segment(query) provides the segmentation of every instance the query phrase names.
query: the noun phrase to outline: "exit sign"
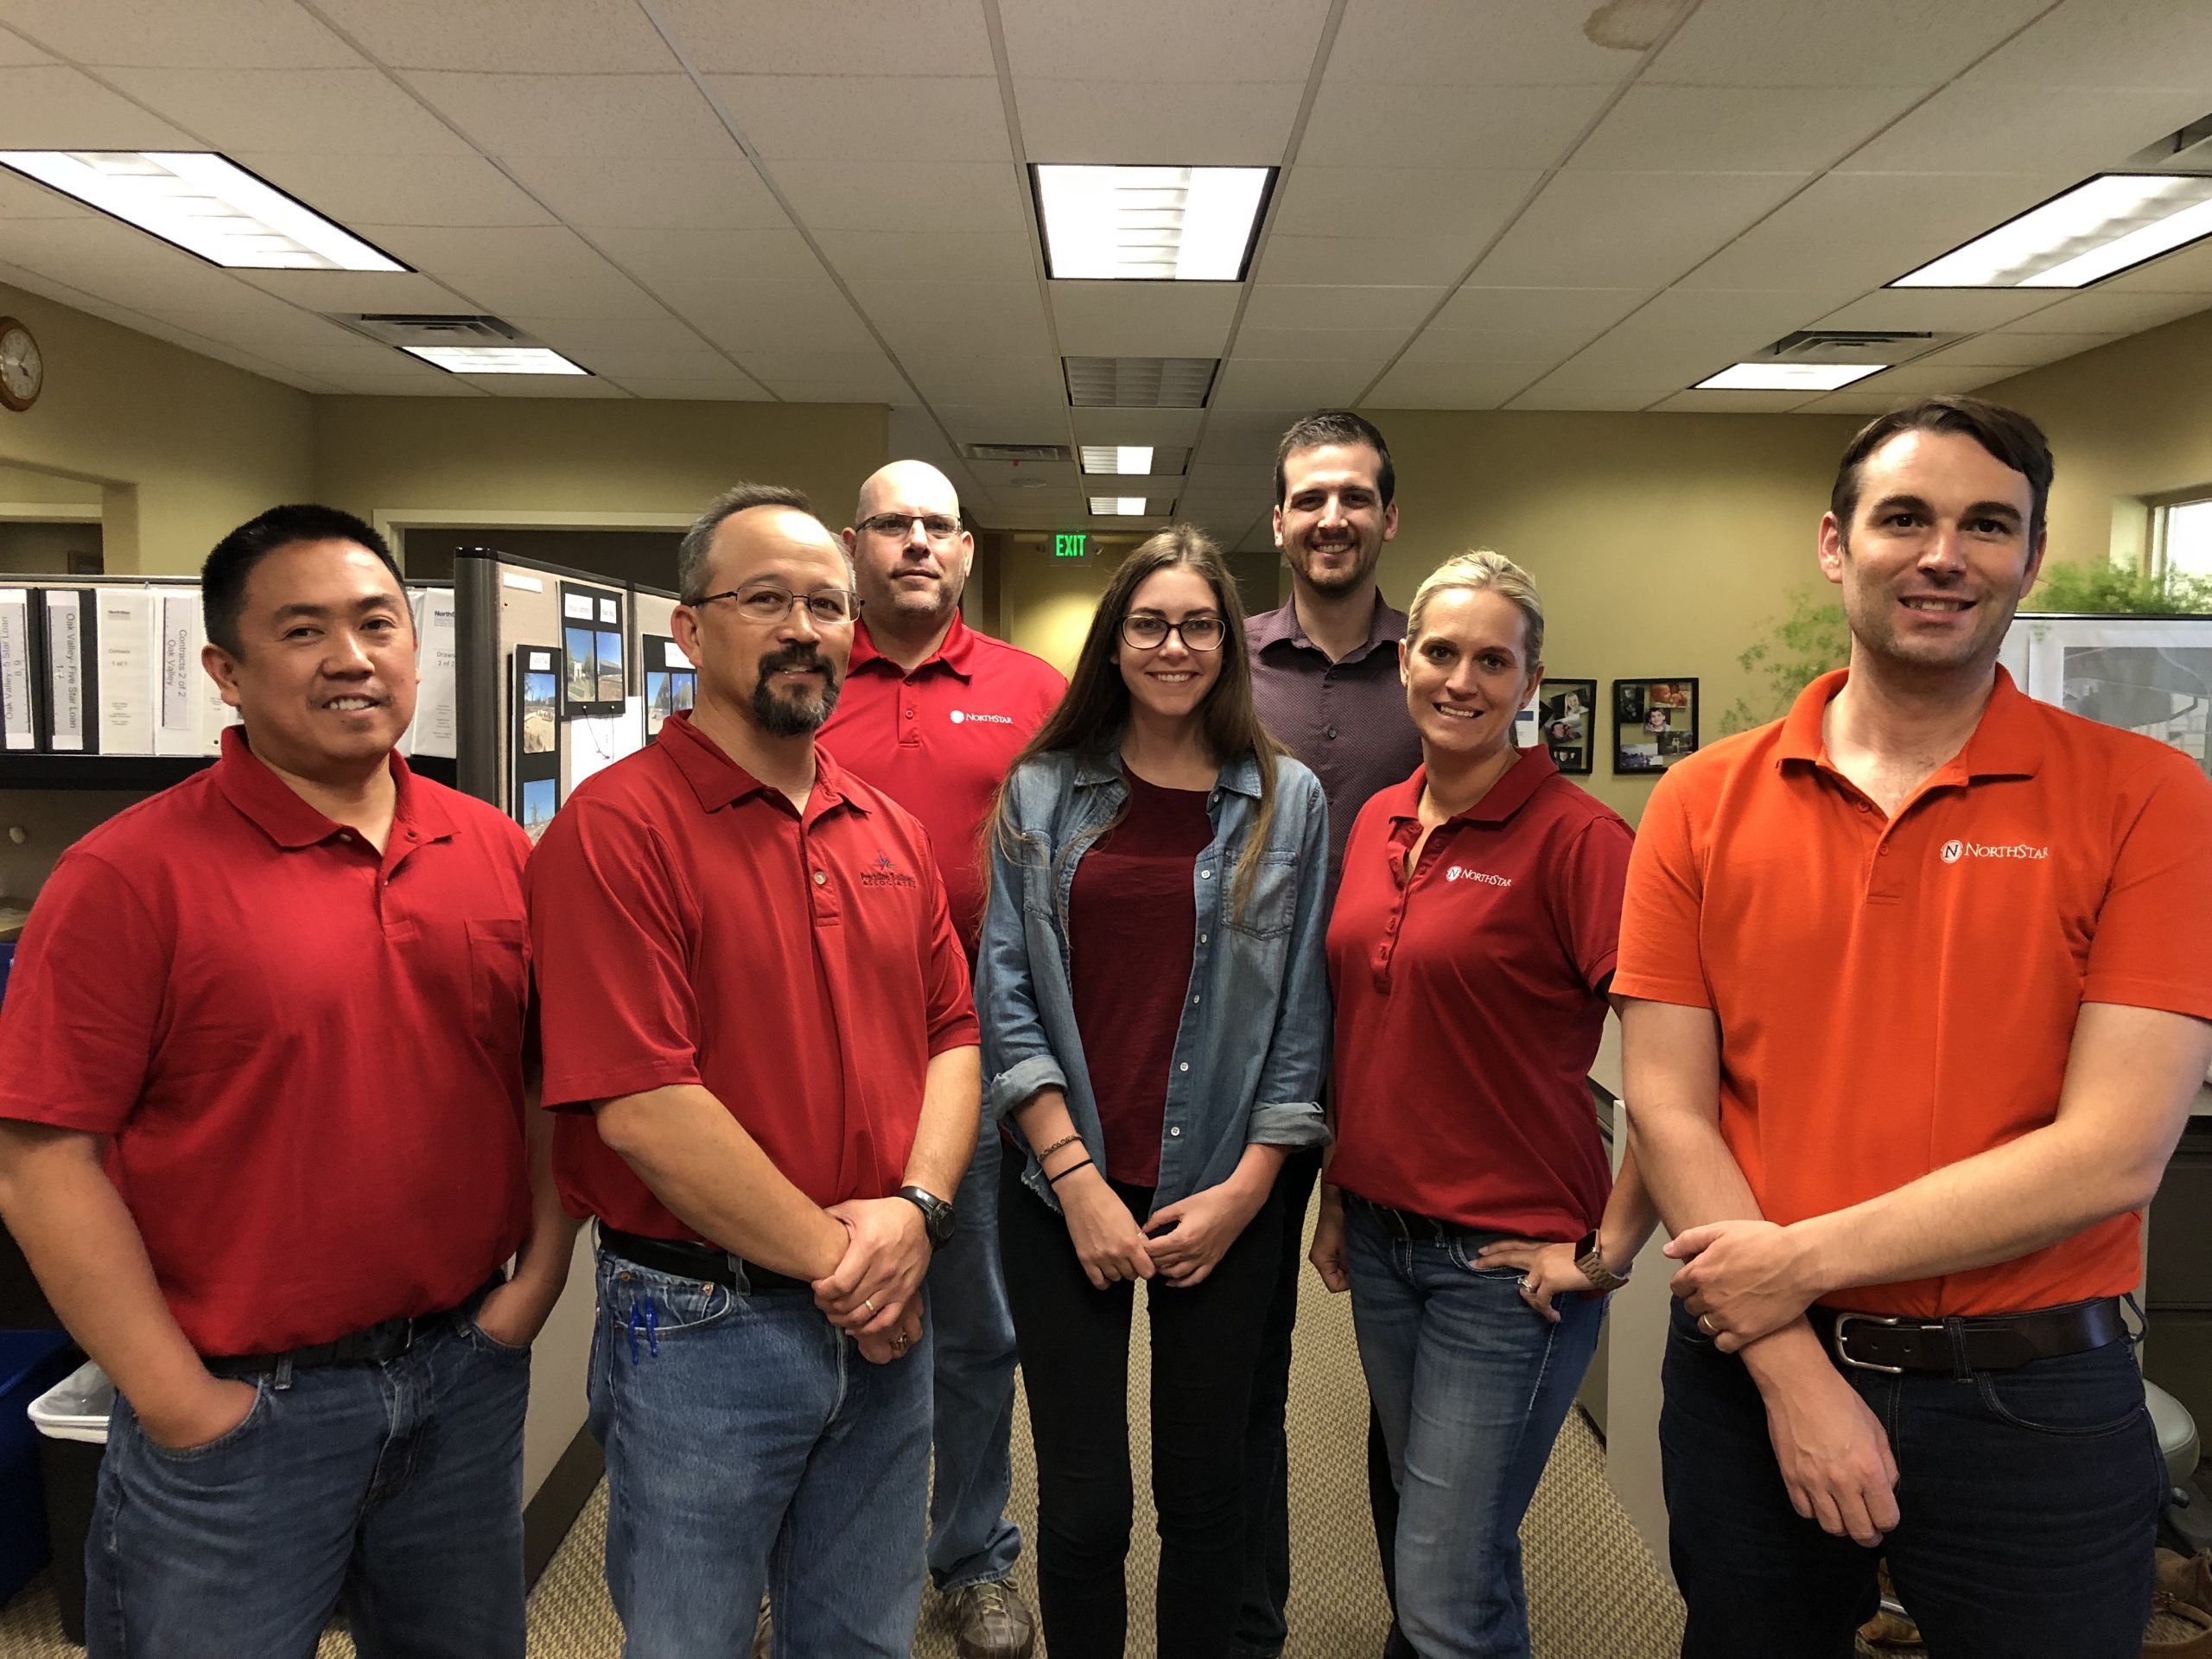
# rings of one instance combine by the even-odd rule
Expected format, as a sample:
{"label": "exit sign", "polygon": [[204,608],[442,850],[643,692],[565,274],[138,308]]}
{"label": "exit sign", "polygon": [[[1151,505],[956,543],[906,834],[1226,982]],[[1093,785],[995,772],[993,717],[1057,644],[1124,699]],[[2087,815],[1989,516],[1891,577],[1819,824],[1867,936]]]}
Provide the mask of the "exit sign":
{"label": "exit sign", "polygon": [[1054,539],[1054,556],[1059,558],[1081,558],[1086,556],[1087,533],[1058,533]]}

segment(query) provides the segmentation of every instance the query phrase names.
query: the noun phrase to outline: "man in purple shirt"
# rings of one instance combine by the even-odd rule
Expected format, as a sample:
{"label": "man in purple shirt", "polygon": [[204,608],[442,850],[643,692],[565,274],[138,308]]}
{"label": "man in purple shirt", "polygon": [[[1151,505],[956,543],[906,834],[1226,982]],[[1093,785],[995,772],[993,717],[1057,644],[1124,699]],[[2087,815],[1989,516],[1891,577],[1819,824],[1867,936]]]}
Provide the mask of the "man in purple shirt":
{"label": "man in purple shirt", "polygon": [[[1256,706],[1265,726],[1319,777],[1328,802],[1332,896],[1353,819],[1371,795],[1410,776],[1421,761],[1421,745],[1406,704],[1398,652],[1408,619],[1382,600],[1375,575],[1383,545],[1397,531],[1394,466],[1382,433],[1351,411],[1323,410],[1296,421],[1280,442],[1275,467],[1274,537],[1292,571],[1292,601],[1247,620]],[[1285,1412],[1306,1212],[1321,1160],[1319,1150],[1292,1155],[1281,1172],[1283,1230],[1279,1274],[1254,1390],[1246,1442],[1247,1581],[1234,1651],[1239,1659],[1275,1659],[1284,1645],[1289,1582]],[[1390,1586],[1396,1500],[1371,1412],[1368,1477],[1387,1588]],[[1385,1658],[1408,1653],[1394,1625]]]}

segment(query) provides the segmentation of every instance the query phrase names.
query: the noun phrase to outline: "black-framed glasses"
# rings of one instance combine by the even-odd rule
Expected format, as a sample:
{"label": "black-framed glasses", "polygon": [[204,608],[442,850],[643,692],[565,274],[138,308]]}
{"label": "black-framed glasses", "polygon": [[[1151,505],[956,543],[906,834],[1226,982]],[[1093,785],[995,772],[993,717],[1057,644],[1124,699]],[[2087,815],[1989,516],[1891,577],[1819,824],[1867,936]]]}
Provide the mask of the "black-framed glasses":
{"label": "black-framed glasses", "polygon": [[804,603],[811,620],[821,626],[847,625],[854,620],[862,601],[854,590],[831,588],[818,588],[803,595],[771,584],[708,594],[693,602],[696,608],[725,598],[735,601],[739,615],[746,620],[763,626],[779,626],[798,604]]}
{"label": "black-framed glasses", "polygon": [[914,523],[920,523],[926,537],[932,542],[950,541],[961,532],[962,524],[958,518],[939,515],[905,514],[884,512],[861,521],[859,528],[880,536],[906,539]]}
{"label": "black-framed glasses", "polygon": [[1136,613],[1125,617],[1120,630],[1124,643],[1137,649],[1155,649],[1164,645],[1171,633],[1177,635],[1186,649],[1209,653],[1220,648],[1225,637],[1225,624],[1219,615],[1197,614],[1173,624],[1153,613]]}

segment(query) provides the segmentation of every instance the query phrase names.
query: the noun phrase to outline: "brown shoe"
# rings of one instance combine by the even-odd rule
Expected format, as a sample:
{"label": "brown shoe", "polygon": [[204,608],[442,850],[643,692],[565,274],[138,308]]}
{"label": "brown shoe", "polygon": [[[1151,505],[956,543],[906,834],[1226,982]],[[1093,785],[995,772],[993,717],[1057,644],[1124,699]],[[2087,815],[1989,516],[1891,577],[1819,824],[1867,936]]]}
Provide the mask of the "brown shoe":
{"label": "brown shoe", "polygon": [[2186,1558],[2169,1549],[2160,1548],[2156,1552],[2156,1586],[2158,1592],[2208,1614],[2212,1614],[2212,1551]]}
{"label": "brown shoe", "polygon": [[947,1593],[944,1598],[952,1619],[956,1650],[962,1659],[1030,1659],[1035,1643],[1035,1622],[1033,1613],[1010,1580],[996,1580],[969,1585]]}

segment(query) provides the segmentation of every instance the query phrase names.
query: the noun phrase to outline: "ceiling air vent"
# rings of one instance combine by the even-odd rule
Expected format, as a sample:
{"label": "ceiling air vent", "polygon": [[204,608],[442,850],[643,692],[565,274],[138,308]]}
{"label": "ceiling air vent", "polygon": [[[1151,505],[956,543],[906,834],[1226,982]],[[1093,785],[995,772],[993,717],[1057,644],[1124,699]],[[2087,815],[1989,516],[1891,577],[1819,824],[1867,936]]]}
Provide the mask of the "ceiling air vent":
{"label": "ceiling air vent", "polygon": [[1815,362],[1837,364],[1874,363],[1891,365],[1906,361],[1964,337],[1957,333],[1862,329],[1817,329],[1794,332],[1746,360],[1757,362]]}
{"label": "ceiling air vent", "polygon": [[335,315],[333,320],[382,343],[399,347],[454,346],[508,346],[529,342],[524,333],[497,317],[480,315],[422,314]]}
{"label": "ceiling air vent", "polygon": [[1157,408],[1204,408],[1220,361],[1208,358],[1092,357],[1069,356],[1063,359],[1071,405],[1080,407]]}
{"label": "ceiling air vent", "polygon": [[1007,462],[1068,462],[1072,457],[1066,445],[1039,443],[982,443],[965,444],[963,452],[968,459],[978,461]]}

